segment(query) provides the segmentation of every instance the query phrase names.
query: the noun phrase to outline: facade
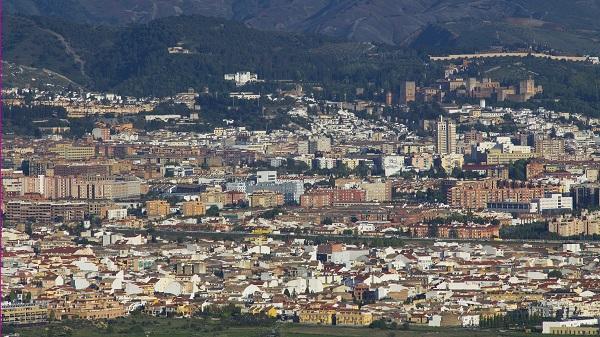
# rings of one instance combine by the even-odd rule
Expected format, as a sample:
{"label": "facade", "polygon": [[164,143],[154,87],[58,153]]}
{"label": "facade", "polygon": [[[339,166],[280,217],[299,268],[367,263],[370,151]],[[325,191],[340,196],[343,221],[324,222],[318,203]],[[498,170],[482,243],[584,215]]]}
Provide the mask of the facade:
{"label": "facade", "polygon": [[249,195],[250,207],[254,207],[267,208],[281,206],[284,204],[284,198],[282,194],[270,191],[256,191]]}
{"label": "facade", "polygon": [[559,236],[570,237],[583,235],[585,236],[600,235],[600,212],[594,212],[590,213],[583,211],[581,217],[575,217],[571,215],[565,215],[551,220],[548,225],[549,232],[558,234]]}
{"label": "facade", "polygon": [[366,201],[378,201],[383,202],[392,200],[392,185],[391,181],[380,181],[378,182],[363,182],[359,184],[360,188],[366,191]]}
{"label": "facade", "polygon": [[542,157],[548,159],[560,159],[564,157],[565,153],[565,143],[564,139],[544,139],[540,137],[536,137],[535,142],[535,152],[537,156]]}
{"label": "facade", "polygon": [[479,181],[458,181],[455,186],[448,189],[447,197],[448,203],[451,207],[467,209],[484,209],[488,203],[494,203],[511,201],[512,202],[530,202],[534,199],[543,198],[547,193],[556,192],[559,188],[553,185],[537,185],[514,181],[491,179],[487,179]]}
{"label": "facade", "polygon": [[163,200],[152,200],[146,202],[146,213],[148,217],[166,217],[170,212],[170,205],[167,201]]}
{"label": "facade", "polygon": [[587,208],[592,207],[600,207],[600,184],[579,184],[571,187],[571,191],[573,198],[574,208],[579,209]]}
{"label": "facade", "polygon": [[485,155],[485,163],[488,165],[496,165],[509,164],[519,160],[526,160],[535,157],[535,153],[517,151],[513,151],[509,152],[499,148],[491,148]]}
{"label": "facade", "polygon": [[445,154],[456,153],[456,125],[451,119],[440,116],[436,126],[436,146],[437,144],[436,150],[438,154]]}
{"label": "facade", "polygon": [[48,323],[48,310],[47,308],[37,304],[2,304],[2,324],[9,325],[30,325]]}
{"label": "facade", "polygon": [[373,321],[373,317],[372,313],[358,310],[337,310],[335,314],[335,324],[342,326],[369,326]]}
{"label": "facade", "polygon": [[60,144],[48,150],[56,154],[61,158],[67,160],[86,160],[95,157],[95,146],[77,146],[69,144]]}
{"label": "facade", "polygon": [[187,217],[200,216],[204,215],[206,212],[206,207],[203,202],[199,201],[186,201],[182,203],[182,212],[183,216]]}
{"label": "facade", "polygon": [[277,182],[262,182],[254,184],[248,182],[246,186],[246,191],[249,195],[257,191],[270,191],[283,194],[285,203],[300,203],[300,197],[304,192],[304,186],[302,181],[279,181]]}
{"label": "facade", "polygon": [[257,183],[275,183],[277,180],[277,171],[259,171],[256,173],[257,177],[256,179]]}
{"label": "facade", "polygon": [[56,301],[51,302],[48,307],[49,310],[57,320],[68,319],[81,319],[88,320],[111,319],[125,316],[127,313],[127,308],[122,304],[111,297],[97,292],[85,291],[87,292],[79,292],[69,295],[67,295]]}
{"label": "facade", "polygon": [[402,104],[407,104],[416,100],[416,83],[413,81],[406,81],[401,84],[400,100]]}
{"label": "facade", "polygon": [[12,222],[19,222],[32,221],[40,223],[50,223],[58,220],[66,222],[79,221],[83,220],[88,209],[87,204],[83,202],[61,201],[33,201],[13,200],[7,202],[5,216],[7,221]]}
{"label": "facade", "polygon": [[332,206],[337,203],[358,203],[366,201],[366,191],[361,189],[316,189],[302,195],[300,204],[303,207],[313,208],[328,207]]}

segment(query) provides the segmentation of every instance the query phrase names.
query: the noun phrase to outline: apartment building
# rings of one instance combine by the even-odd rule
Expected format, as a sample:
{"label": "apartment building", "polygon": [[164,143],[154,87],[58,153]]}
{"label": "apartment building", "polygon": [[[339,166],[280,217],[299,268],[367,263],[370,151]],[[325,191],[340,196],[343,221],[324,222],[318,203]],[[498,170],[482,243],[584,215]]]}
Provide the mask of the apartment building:
{"label": "apartment building", "polygon": [[73,221],[82,221],[87,211],[88,207],[85,202],[61,201],[35,201],[13,200],[6,203],[5,217],[8,222],[16,222],[33,221],[41,223],[50,223],[57,220],[68,222]]}
{"label": "apartment building", "polygon": [[163,200],[151,200],[146,202],[146,213],[148,217],[166,217],[170,212],[170,205],[167,201]]}
{"label": "apartment building", "polygon": [[538,185],[522,182],[494,179],[487,179],[478,181],[456,181],[455,186],[448,188],[447,197],[448,204],[453,208],[474,209],[484,209],[488,203],[493,203],[509,201],[520,202],[530,202],[534,199],[539,198],[543,198],[547,193],[558,192],[560,186],[548,185]]}
{"label": "apartment building", "polygon": [[436,149],[438,154],[445,154],[456,153],[456,124],[451,119],[441,116],[436,125],[436,145],[437,145]]}
{"label": "apartment building", "polygon": [[250,207],[258,207],[265,208],[281,206],[284,204],[284,198],[282,194],[270,191],[256,191],[249,195],[249,199]]}
{"label": "apartment building", "polygon": [[48,312],[47,308],[38,304],[16,303],[14,304],[4,304],[2,307],[2,323],[6,325],[30,325],[48,323]]}
{"label": "apartment building", "polygon": [[203,202],[199,201],[186,201],[182,203],[182,212],[183,216],[188,217],[197,216],[201,216],[205,214],[206,212],[206,207]]}
{"label": "apartment building", "polygon": [[61,159],[70,160],[87,160],[95,156],[95,146],[76,146],[72,144],[59,144],[49,149],[49,151],[58,155]]}
{"label": "apartment building", "polygon": [[587,211],[583,211],[581,217],[577,217],[570,215],[565,215],[551,220],[548,225],[549,232],[558,234],[559,236],[568,237],[584,235],[587,236],[600,235],[600,212],[596,212],[588,213]]}
{"label": "apartment building", "polygon": [[366,191],[361,189],[317,189],[301,195],[300,202],[302,207],[316,208],[332,206],[337,203],[357,203],[366,201]]}

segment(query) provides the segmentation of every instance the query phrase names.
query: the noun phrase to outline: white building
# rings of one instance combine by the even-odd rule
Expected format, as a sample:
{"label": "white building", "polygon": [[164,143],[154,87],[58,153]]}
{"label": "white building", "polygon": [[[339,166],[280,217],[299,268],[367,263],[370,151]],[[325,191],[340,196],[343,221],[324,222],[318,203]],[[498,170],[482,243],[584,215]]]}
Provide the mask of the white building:
{"label": "white building", "polygon": [[543,198],[539,198],[536,202],[538,204],[538,208],[539,212],[543,212],[547,210],[558,210],[565,209],[569,210],[573,208],[573,201],[572,197],[568,197],[562,196],[562,194],[557,193],[548,195]]}
{"label": "white building", "polygon": [[256,73],[246,72],[237,72],[233,74],[225,74],[223,78],[227,81],[234,81],[236,84],[236,86],[242,86],[248,83],[254,82],[258,82],[258,76]]}
{"label": "white building", "polygon": [[277,171],[257,171],[256,175],[256,179],[257,183],[273,183],[277,181]]}
{"label": "white building", "polygon": [[383,159],[383,165],[384,171],[386,176],[391,176],[400,172],[403,170],[405,160],[403,156],[400,156],[395,155],[391,156],[385,156]]}
{"label": "white building", "polygon": [[124,209],[109,209],[107,212],[107,219],[110,220],[121,220],[126,218],[127,216],[127,209],[123,208]]}
{"label": "white building", "polygon": [[[588,319],[574,320],[554,322],[543,322],[542,329],[542,334],[560,334],[560,328],[569,328],[587,326],[593,326],[597,327],[600,321],[596,318]],[[569,334],[568,332],[563,334]]]}

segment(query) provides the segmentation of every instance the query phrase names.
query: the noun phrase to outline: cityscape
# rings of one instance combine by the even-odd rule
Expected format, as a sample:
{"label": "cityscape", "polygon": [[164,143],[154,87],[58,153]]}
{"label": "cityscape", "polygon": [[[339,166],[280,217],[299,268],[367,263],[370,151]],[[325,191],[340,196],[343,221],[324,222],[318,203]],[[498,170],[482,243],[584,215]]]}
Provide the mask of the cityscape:
{"label": "cityscape", "polygon": [[[358,35],[337,36],[343,27],[325,12],[295,26],[289,23],[298,4],[264,4],[263,13],[240,18],[221,15],[220,2],[205,0],[184,1],[175,15],[156,1],[152,18],[145,17],[144,2],[100,15],[93,5],[114,10],[95,0],[72,0],[49,11],[36,0],[25,6],[9,0],[2,39],[2,212],[1,333],[5,336],[91,337],[210,336],[469,336],[600,335],[600,61],[596,27],[581,13],[582,28],[556,18],[527,18],[528,33],[509,43],[474,48],[463,40],[478,33],[455,29],[451,20],[420,27],[406,46],[380,32],[377,38],[363,32],[362,19],[353,22]],[[481,38],[497,43],[506,30],[487,35],[487,21],[468,4],[468,16],[480,23]],[[271,11],[291,17],[269,27]],[[522,28],[524,19],[508,15],[501,19]],[[564,35],[571,47],[555,41],[547,31]],[[296,28],[311,22],[316,26],[307,31]],[[383,1],[375,1],[371,10],[381,10]],[[443,10],[432,4],[431,13]]]}

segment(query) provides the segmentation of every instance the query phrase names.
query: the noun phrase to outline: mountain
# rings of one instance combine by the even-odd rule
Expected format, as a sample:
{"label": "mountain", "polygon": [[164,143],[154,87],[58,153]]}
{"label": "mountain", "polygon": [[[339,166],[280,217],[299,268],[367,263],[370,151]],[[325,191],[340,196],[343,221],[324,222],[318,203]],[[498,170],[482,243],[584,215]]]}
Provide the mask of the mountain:
{"label": "mountain", "polygon": [[[212,90],[221,92],[232,89],[232,84],[224,81],[223,74],[239,71],[253,71],[263,79],[304,81],[313,83],[332,84],[327,87],[365,86],[374,81],[391,85],[407,78],[419,79],[427,76],[425,65],[413,52],[366,43],[350,42],[318,35],[263,31],[250,28],[238,22],[195,15],[163,18],[149,22],[124,26],[110,26],[73,23],[53,18],[39,17],[5,16],[3,35],[5,60],[19,66],[47,69],[64,76],[76,83],[94,90],[113,91],[125,94],[166,96],[193,87],[199,90],[206,86]],[[178,47],[179,52],[173,52],[173,47]]]}
{"label": "mountain", "polygon": [[82,23],[100,23],[117,24],[144,23],[160,17],[187,14],[197,14],[236,20],[256,29],[320,34],[357,41],[381,42],[396,45],[410,45],[417,41],[417,46],[433,38],[440,41],[440,36],[430,36],[433,30],[441,32],[446,39],[437,45],[450,50],[464,50],[483,49],[496,45],[533,45],[581,53],[600,51],[600,2],[595,0],[356,0],[24,0],[5,0],[5,6],[7,13],[18,14],[54,16]]}

